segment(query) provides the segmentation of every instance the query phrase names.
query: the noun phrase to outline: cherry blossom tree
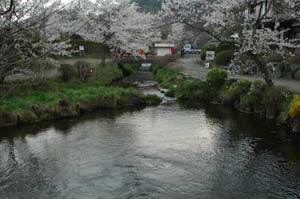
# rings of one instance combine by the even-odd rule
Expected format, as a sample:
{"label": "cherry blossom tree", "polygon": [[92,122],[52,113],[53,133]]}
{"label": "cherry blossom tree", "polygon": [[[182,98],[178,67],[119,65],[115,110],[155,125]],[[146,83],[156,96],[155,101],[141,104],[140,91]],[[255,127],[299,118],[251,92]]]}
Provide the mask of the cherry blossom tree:
{"label": "cherry blossom tree", "polygon": [[62,7],[60,1],[48,0],[5,0],[0,2],[0,83],[1,85],[7,76],[16,72],[28,72],[33,60],[51,55],[66,55],[69,53],[65,50],[70,47],[67,43],[61,39],[61,34],[63,30],[57,15],[56,14]]}
{"label": "cherry blossom tree", "polygon": [[289,29],[282,29],[280,23],[290,19],[299,19],[300,2],[297,0],[270,0],[266,1],[262,0],[218,0],[214,1],[210,0],[165,0],[162,13],[165,18],[168,18],[170,23],[181,23],[203,32],[207,33],[215,39],[221,42],[230,42],[236,44],[236,55],[245,54],[252,58],[258,67],[268,85],[274,84],[266,66],[265,58],[272,52],[283,53],[285,47],[293,48],[298,47],[291,41],[285,40],[280,37]]}
{"label": "cherry blossom tree", "polygon": [[77,27],[75,34],[79,35],[85,39],[98,43],[102,48],[102,64],[105,65],[106,61],[106,54],[111,50],[115,48],[121,48],[135,55],[137,50],[143,48],[147,47],[147,45],[156,40],[159,36],[158,32],[154,28],[155,17],[150,14],[137,11],[140,8],[129,0],[117,0],[113,1],[107,0],[99,0],[94,3],[89,2],[90,6],[86,7],[79,7],[80,3],[74,4],[72,8],[79,11],[72,18],[73,20],[72,25]]}

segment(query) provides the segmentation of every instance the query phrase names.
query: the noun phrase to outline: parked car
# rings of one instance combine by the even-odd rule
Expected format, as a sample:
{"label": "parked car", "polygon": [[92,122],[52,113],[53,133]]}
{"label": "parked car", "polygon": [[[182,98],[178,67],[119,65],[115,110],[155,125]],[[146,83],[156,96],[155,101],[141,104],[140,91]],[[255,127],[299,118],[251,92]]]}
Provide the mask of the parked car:
{"label": "parked car", "polygon": [[201,52],[201,50],[195,47],[191,44],[187,44],[182,48],[184,49],[182,49],[184,54],[200,54]]}

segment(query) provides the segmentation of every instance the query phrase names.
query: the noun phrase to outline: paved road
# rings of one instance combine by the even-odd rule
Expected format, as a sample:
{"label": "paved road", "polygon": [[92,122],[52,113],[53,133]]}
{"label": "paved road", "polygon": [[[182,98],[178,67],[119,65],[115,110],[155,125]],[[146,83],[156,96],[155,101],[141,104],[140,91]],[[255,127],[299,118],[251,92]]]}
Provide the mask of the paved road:
{"label": "paved road", "polygon": [[[169,67],[180,70],[186,75],[196,78],[204,80],[206,76],[209,71],[210,70],[205,68],[201,66],[200,65],[200,58],[197,57],[199,56],[191,56],[187,57],[178,59],[176,62],[170,64]],[[290,80],[280,79],[276,79],[278,80],[274,80],[274,84],[280,86],[284,86],[296,92],[300,93],[300,81]],[[249,76],[237,75],[231,76],[238,79],[250,80],[251,81],[259,80],[264,81],[262,78],[254,76]]]}

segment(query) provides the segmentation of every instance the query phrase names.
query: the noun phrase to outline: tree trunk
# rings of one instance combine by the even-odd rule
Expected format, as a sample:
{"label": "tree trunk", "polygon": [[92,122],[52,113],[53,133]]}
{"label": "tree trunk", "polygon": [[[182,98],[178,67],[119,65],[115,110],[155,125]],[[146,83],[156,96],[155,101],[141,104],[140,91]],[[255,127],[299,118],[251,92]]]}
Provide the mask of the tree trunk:
{"label": "tree trunk", "polygon": [[4,82],[5,78],[5,76],[0,76],[0,84],[1,86]]}
{"label": "tree trunk", "polygon": [[266,64],[263,63],[258,56],[259,55],[254,55],[252,54],[251,56],[257,65],[259,69],[262,74],[265,81],[268,87],[269,86],[274,86],[274,85],[271,75],[268,70]]}
{"label": "tree trunk", "polygon": [[101,63],[102,67],[105,67],[106,65],[106,61],[107,53],[109,52],[110,48],[108,46],[104,45],[102,48],[102,52]]}

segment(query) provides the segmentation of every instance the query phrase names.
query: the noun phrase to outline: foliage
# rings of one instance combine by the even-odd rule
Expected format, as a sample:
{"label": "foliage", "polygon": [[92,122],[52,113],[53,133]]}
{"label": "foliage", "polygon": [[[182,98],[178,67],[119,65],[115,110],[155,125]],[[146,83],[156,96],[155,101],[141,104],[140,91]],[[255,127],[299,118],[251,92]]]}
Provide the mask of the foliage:
{"label": "foliage", "polygon": [[186,80],[184,81],[183,81],[179,84],[176,92],[176,96],[179,101],[199,101],[206,102],[210,100],[211,98],[211,91],[207,82],[198,80]]}
{"label": "foliage", "polygon": [[286,88],[284,87],[279,86],[275,86],[273,87],[267,87],[264,94],[262,101],[262,105],[266,114],[266,118],[270,119],[274,119],[280,115],[288,113],[289,105],[292,99],[292,92]]}
{"label": "foliage", "polygon": [[119,64],[119,67],[122,71],[124,76],[128,76],[133,74],[140,68],[140,64],[136,64],[130,63],[132,64]]}
{"label": "foliage", "polygon": [[234,51],[230,50],[227,50],[223,51],[217,54],[215,59],[215,63],[218,65],[223,66],[225,66],[231,63],[232,58],[233,60],[234,55]]}
{"label": "foliage", "polygon": [[62,17],[70,20],[74,26],[72,29],[76,29],[76,34],[85,40],[94,42],[103,47],[102,56],[105,56],[106,53],[117,48],[121,48],[134,55],[138,55],[137,50],[145,47],[151,44],[154,40],[158,38],[158,33],[154,27],[154,16],[148,13],[141,12],[138,6],[130,0],[100,1],[93,2],[80,0],[81,1],[74,1],[70,9],[66,13],[62,13]]}
{"label": "foliage", "polygon": [[[273,85],[272,78],[266,66],[265,60],[260,58],[267,57],[271,52],[283,53],[285,50],[281,47],[297,48],[297,43],[289,38],[282,39],[279,35],[289,31],[289,27],[282,26],[280,22],[286,22],[292,20],[298,20],[300,16],[299,8],[300,4],[299,0],[270,1],[268,5],[268,9],[265,9],[265,1],[258,1],[222,0],[212,2],[209,0],[164,0],[163,9],[162,13],[164,21],[170,23],[170,21],[184,24],[196,30],[207,33],[217,41],[222,42],[233,42],[236,54],[247,54],[254,60],[255,64],[259,69],[268,85]],[[266,15],[268,20],[274,22],[272,25],[263,26]],[[205,58],[206,49],[202,53],[202,58]]]}
{"label": "foliage", "polygon": [[164,92],[165,96],[173,98],[174,97],[176,97],[176,93],[177,89],[174,87],[170,88],[169,88],[167,92],[166,90],[165,94]]}
{"label": "foliage", "polygon": [[284,56],[281,54],[274,52],[272,52],[272,54],[271,52],[267,58],[267,62],[275,62],[279,63],[283,61],[284,61]]}
{"label": "foliage", "polygon": [[214,68],[208,73],[206,78],[209,85],[211,87],[214,89],[219,89],[225,82],[228,76],[228,74],[226,70],[218,68]]}
{"label": "foliage", "polygon": [[290,104],[289,107],[289,116],[293,118],[294,118],[300,115],[300,95],[295,95],[294,94],[293,99]]}
{"label": "foliage", "polygon": [[162,101],[161,98],[156,95],[149,95],[145,96],[145,101],[146,105],[151,106],[155,106],[159,105]]}
{"label": "foliage", "polygon": [[0,110],[10,110],[25,109],[29,109],[31,104],[35,103],[39,103],[50,107],[55,105],[62,99],[67,98],[70,102],[75,103],[96,100],[99,96],[106,97],[111,97],[112,100],[116,100],[123,96],[128,95],[133,95],[137,94],[137,90],[130,89],[107,87],[103,87],[101,83],[96,81],[84,83],[80,83],[75,81],[69,83],[65,83],[55,80],[46,81],[38,87],[34,87],[27,85],[21,87],[3,99],[1,101]]}
{"label": "foliage", "polygon": [[[70,46],[67,39],[62,38],[62,34],[64,31],[64,24],[57,16],[57,12],[61,9],[61,5],[59,1],[53,1],[47,0],[43,1],[39,0],[10,0],[11,5],[10,9],[0,15],[0,55],[1,59],[0,66],[0,83],[3,83],[5,78],[9,75],[17,72],[24,73],[36,72],[37,66],[42,67],[37,70],[39,75],[45,69],[45,65],[38,63],[39,62],[33,63],[39,58],[44,58],[53,55],[63,55],[67,56],[70,55],[69,50]],[[2,9],[7,7],[9,1],[0,1],[0,14]],[[34,65],[35,70],[29,67]]]}
{"label": "foliage", "polygon": [[260,109],[261,109],[261,102],[264,94],[265,88],[265,86],[263,82],[259,81],[254,81],[251,85],[251,87],[248,93],[240,97],[240,101],[239,108],[245,111],[250,112],[256,111]]}
{"label": "foliage", "polygon": [[150,71],[155,75],[156,75],[158,71],[162,68],[162,66],[158,64],[152,64],[150,68]]}
{"label": "foliage", "polygon": [[96,67],[96,71],[95,72],[97,77],[97,81],[101,83],[101,85],[109,86],[110,85],[115,81],[123,77],[123,73],[122,72],[116,64],[109,62],[104,66],[102,64],[98,64]]}
{"label": "foliage", "polygon": [[215,51],[216,54],[218,54],[224,51],[226,51],[233,50],[234,48],[234,43],[233,43],[223,42],[225,43],[215,44],[208,44],[204,46],[201,50],[201,59],[204,60],[205,60],[206,56],[206,52],[209,51]]}
{"label": "foliage", "polygon": [[180,80],[180,78],[179,80],[181,73],[180,75],[179,71],[175,70],[165,67],[163,67],[159,65],[152,65],[150,69],[153,73],[156,81],[160,83],[160,85],[164,88],[170,89],[174,87]]}
{"label": "foliage", "polygon": [[250,88],[251,84],[249,81],[243,80],[238,80],[227,88],[225,88],[222,92],[221,90],[220,99],[223,104],[238,104],[240,101],[240,97],[248,92]]}

